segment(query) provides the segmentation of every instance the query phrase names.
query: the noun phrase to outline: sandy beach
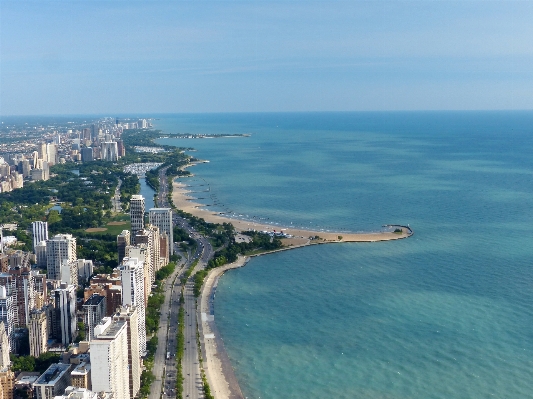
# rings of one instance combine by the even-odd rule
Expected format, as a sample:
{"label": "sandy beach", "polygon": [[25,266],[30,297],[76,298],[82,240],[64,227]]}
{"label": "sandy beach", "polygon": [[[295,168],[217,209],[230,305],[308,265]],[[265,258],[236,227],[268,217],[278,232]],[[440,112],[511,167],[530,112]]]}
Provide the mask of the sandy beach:
{"label": "sandy beach", "polygon": [[289,245],[301,245],[311,237],[319,236],[320,240],[312,240],[312,243],[337,242],[370,242],[394,240],[405,238],[412,235],[412,231],[406,227],[397,227],[402,229],[402,233],[395,233],[392,231],[386,231],[371,233],[355,233],[314,231],[287,227],[276,226],[249,221],[235,219],[206,210],[204,205],[198,202],[192,195],[186,184],[187,178],[183,178],[179,181],[174,181],[173,186],[173,203],[176,208],[212,223],[232,223],[237,231],[244,231],[251,230],[277,232],[282,231],[295,237],[289,240],[285,240],[284,244]]}
{"label": "sandy beach", "polygon": [[233,370],[231,363],[225,350],[223,342],[217,329],[215,324],[213,310],[214,293],[215,293],[218,280],[227,270],[244,266],[249,258],[240,256],[236,262],[211,270],[205,279],[199,303],[200,308],[199,311],[201,315],[200,332],[204,359],[203,366],[211,391],[215,398],[220,399],[243,399],[243,395],[241,391]]}

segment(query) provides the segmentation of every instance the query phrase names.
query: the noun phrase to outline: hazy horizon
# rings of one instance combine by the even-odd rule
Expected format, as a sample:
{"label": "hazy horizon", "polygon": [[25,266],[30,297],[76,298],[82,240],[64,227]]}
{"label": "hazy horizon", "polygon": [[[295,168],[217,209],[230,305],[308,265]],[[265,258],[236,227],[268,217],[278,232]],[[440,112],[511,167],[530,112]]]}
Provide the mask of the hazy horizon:
{"label": "hazy horizon", "polygon": [[201,113],[393,111],[533,110],[533,2],[426,2],[420,1],[398,2],[204,2],[134,1],[64,2],[0,0],[0,116]]}

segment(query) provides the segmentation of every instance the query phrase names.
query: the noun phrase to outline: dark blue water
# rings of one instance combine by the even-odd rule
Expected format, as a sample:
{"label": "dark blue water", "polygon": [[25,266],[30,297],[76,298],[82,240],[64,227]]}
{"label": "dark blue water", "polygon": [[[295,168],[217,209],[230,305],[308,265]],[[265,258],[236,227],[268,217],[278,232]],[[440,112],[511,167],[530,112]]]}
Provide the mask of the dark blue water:
{"label": "dark blue water", "polygon": [[532,398],[533,346],[533,180],[533,112],[429,112],[421,113],[339,113],[305,114],[188,115],[161,117],[156,126],[168,132],[214,133],[253,133],[250,138],[199,140],[169,140],[165,142],[199,149],[195,155],[212,162],[195,167],[191,185],[209,183],[212,207],[285,224],[337,230],[373,230],[386,223],[410,224],[416,232],[412,238],[395,242],[364,244],[337,244],[301,249],[255,259],[244,268],[226,274],[217,289],[216,318],[245,396],[269,398]]}
{"label": "dark blue water", "polygon": [[140,178],[139,180],[140,186],[140,190],[139,194],[144,196],[145,200],[145,209],[147,213],[150,209],[155,207],[154,202],[154,196],[155,192],[151,187],[146,184],[146,179],[144,178]]}

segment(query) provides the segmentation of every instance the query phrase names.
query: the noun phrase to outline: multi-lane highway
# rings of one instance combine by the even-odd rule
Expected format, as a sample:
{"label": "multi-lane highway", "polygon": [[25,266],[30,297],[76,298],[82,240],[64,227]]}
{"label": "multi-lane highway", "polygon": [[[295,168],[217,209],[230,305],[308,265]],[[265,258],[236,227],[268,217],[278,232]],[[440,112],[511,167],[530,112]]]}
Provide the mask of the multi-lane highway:
{"label": "multi-lane highway", "polygon": [[[173,215],[173,223],[184,229],[197,244],[195,250],[173,275],[168,278],[165,284],[165,301],[161,309],[160,328],[158,334],[158,347],[155,358],[153,370],[156,380],[153,385],[149,399],[157,399],[161,394],[163,398],[176,398],[176,381],[177,375],[176,358],[179,304],[180,295],[182,287],[180,279],[187,269],[198,259],[198,263],[183,289],[184,298],[185,322],[184,330],[185,340],[184,356],[182,361],[183,379],[183,398],[200,399],[204,397],[199,362],[199,353],[197,339],[197,323],[196,300],[193,292],[195,272],[204,268],[214,252],[209,241],[190,226],[187,220],[177,215]],[[160,187],[158,195],[158,207],[168,207],[168,191],[166,173],[166,168],[162,168],[159,173]]]}

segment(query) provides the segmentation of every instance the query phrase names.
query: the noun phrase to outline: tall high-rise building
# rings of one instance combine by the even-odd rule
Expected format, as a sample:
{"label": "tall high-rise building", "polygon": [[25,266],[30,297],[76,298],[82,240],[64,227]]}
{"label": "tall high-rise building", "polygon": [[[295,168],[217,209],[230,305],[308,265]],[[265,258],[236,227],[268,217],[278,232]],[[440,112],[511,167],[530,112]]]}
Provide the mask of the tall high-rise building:
{"label": "tall high-rise building", "polygon": [[50,167],[51,166],[52,166],[58,163],[58,161],[57,144],[47,144],[47,159],[42,159],[47,161]]}
{"label": "tall high-rise building", "polygon": [[30,355],[35,357],[39,357],[43,353],[47,352],[48,348],[47,346],[48,334],[48,323],[46,311],[42,309],[34,309],[30,314],[30,322],[28,326],[29,332]]}
{"label": "tall high-rise building", "polygon": [[0,320],[4,325],[8,340],[10,349],[13,350],[15,345],[14,338],[13,336],[14,332],[15,307],[13,303],[13,298],[11,295],[7,295],[7,291],[5,286],[0,286]]}
{"label": "tall high-rise building", "polygon": [[[29,266],[17,266],[7,271],[11,276],[11,292],[7,291],[13,298],[13,304],[15,308],[15,315],[14,322],[17,326],[22,327],[27,326],[29,322],[29,315],[31,310],[35,308],[35,300],[36,296],[35,285],[35,277],[38,273],[36,271],[32,271]],[[0,277],[0,281],[5,281],[3,273]]]}
{"label": "tall high-rise building", "polygon": [[128,328],[127,332],[128,338],[128,367],[130,379],[130,393],[129,391],[130,398],[136,397],[140,387],[140,382],[141,368],[139,352],[138,321],[138,312],[136,306],[124,306],[119,308],[113,316],[113,320],[119,320],[127,322]]}
{"label": "tall high-rise building", "polygon": [[125,257],[131,258],[135,258],[142,262],[144,266],[144,270],[143,274],[144,278],[144,287],[145,303],[148,303],[148,298],[151,292],[152,285],[150,279],[150,271],[154,269],[151,266],[151,259],[150,252],[148,248],[147,244],[139,244],[135,245],[126,247],[126,253]]}
{"label": "tall high-rise building", "polygon": [[82,162],[90,162],[94,160],[93,152],[93,148],[91,147],[85,147],[81,149],[81,158]]}
{"label": "tall high-rise building", "polygon": [[41,241],[39,244],[35,245],[34,250],[36,257],[36,266],[40,268],[46,268],[47,264],[46,247],[46,241]]}
{"label": "tall high-rise building", "polygon": [[47,156],[47,147],[46,143],[38,143],[37,145],[38,159],[40,159],[44,161],[46,161],[48,157]]}
{"label": "tall high-rise building", "polygon": [[117,140],[117,147],[118,155],[119,157],[123,157],[126,155],[125,148],[123,140]]}
{"label": "tall high-rise building", "polygon": [[144,261],[148,263],[145,266],[148,272],[148,277],[151,284],[155,281],[155,273],[160,267],[159,229],[155,226],[149,225],[144,229],[137,232],[133,239],[135,245],[145,244],[149,250],[147,251],[148,258]]}
{"label": "tall high-rise building", "polygon": [[93,273],[94,267],[93,262],[92,260],[78,259],[77,258],[78,277],[79,281],[83,283],[89,282],[88,281],[90,277]]}
{"label": "tall high-rise building", "polygon": [[100,156],[103,161],[107,161],[114,162],[118,160],[118,149],[117,142],[111,141],[106,141],[101,144],[101,151]]}
{"label": "tall high-rise building", "polygon": [[114,399],[130,399],[130,389],[128,365],[128,348],[127,325],[127,321],[117,320],[114,321],[110,318],[104,318],[100,324],[95,327],[95,338],[91,342],[91,374],[92,390],[96,392],[114,392]]}
{"label": "tall high-rise building", "polygon": [[33,244],[33,249],[35,253],[35,248],[38,243],[48,240],[48,223],[43,221],[34,221],[36,222],[32,222]]}
{"label": "tall high-rise building", "polygon": [[75,260],[67,261],[63,261],[61,267],[61,282],[71,285],[78,286],[78,259]]}
{"label": "tall high-rise building", "polygon": [[130,231],[126,230],[123,230],[120,235],[117,236],[117,241],[118,259],[118,263],[120,264],[125,256],[126,247],[130,245]]}
{"label": "tall high-rise building", "polygon": [[134,236],[140,230],[144,229],[145,202],[144,196],[140,195],[132,195],[130,202],[130,208],[131,230],[131,235]]}
{"label": "tall high-rise building", "polygon": [[61,341],[64,346],[67,346],[75,340],[77,331],[76,314],[76,291],[75,286],[62,283],[60,288],[56,289],[54,292],[56,318],[59,319]]}
{"label": "tall high-rise building", "polygon": [[6,369],[10,366],[10,348],[9,341],[5,326],[3,321],[0,321],[0,371],[4,371]]}
{"label": "tall high-rise building", "polygon": [[21,168],[22,174],[24,178],[29,177],[31,174],[31,164],[29,160],[28,159],[24,159],[21,163]]}
{"label": "tall high-rise building", "polygon": [[88,298],[82,306],[83,310],[83,315],[85,327],[85,334],[86,332],[85,341],[91,341],[94,337],[94,329],[106,315],[106,297],[98,294],[94,294]]}
{"label": "tall high-rise building", "polygon": [[123,262],[119,267],[121,274],[122,296],[122,306],[136,306],[138,310],[138,325],[139,347],[139,353],[142,357],[146,350],[145,307],[144,280],[144,263],[135,258],[124,258]]}
{"label": "tall high-rise building", "polygon": [[76,252],[76,239],[70,234],[59,234],[48,240],[46,246],[47,262],[48,278],[52,280],[61,280],[61,268],[64,263],[68,263],[70,261],[76,260],[77,257]]}
{"label": "tall high-rise building", "polygon": [[166,232],[169,242],[169,249],[171,256],[174,252],[173,245],[173,227],[172,208],[151,208],[149,211],[149,223],[159,228],[160,233]]}

